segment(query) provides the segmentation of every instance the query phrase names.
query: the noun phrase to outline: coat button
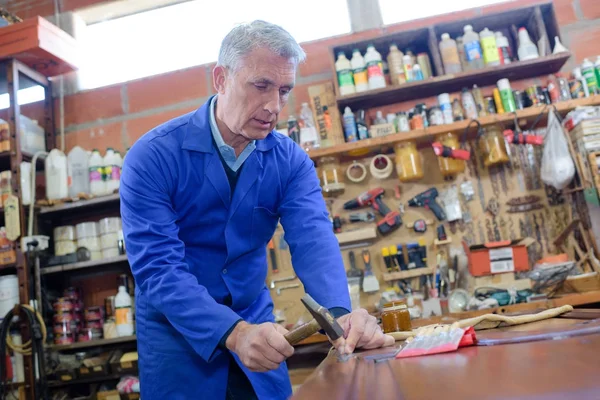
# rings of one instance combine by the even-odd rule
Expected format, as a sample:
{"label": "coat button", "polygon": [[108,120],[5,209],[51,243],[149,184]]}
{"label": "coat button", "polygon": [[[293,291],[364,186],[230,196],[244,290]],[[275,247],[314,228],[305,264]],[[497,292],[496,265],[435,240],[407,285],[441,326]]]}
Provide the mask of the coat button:
{"label": "coat button", "polygon": [[227,269],[223,269],[222,272],[223,274],[227,274]]}

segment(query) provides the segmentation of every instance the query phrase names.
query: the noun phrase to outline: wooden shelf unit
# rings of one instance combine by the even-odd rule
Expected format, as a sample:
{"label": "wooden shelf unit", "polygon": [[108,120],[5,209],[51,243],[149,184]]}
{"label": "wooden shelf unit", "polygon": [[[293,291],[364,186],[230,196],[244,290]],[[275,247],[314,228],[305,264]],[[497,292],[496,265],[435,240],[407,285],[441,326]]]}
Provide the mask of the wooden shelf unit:
{"label": "wooden shelf unit", "polygon": [[89,199],[62,203],[50,206],[42,206],[37,214],[46,217],[50,217],[66,212],[79,211],[83,209],[88,209],[92,207],[103,207],[116,205],[121,201],[118,193],[96,197]]}
{"label": "wooden shelf unit", "polygon": [[85,342],[77,342],[72,344],[58,345],[51,345],[47,346],[47,349],[55,351],[76,350],[94,347],[108,346],[118,344],[127,343],[131,343],[136,342],[137,339],[135,335],[128,336],[109,339],[101,339],[93,340]]}
{"label": "wooden shelf unit", "polygon": [[61,265],[53,266],[40,269],[40,274],[43,275],[52,274],[83,269],[99,268],[127,263],[128,260],[126,255],[121,255],[113,258],[98,260],[93,260]]}

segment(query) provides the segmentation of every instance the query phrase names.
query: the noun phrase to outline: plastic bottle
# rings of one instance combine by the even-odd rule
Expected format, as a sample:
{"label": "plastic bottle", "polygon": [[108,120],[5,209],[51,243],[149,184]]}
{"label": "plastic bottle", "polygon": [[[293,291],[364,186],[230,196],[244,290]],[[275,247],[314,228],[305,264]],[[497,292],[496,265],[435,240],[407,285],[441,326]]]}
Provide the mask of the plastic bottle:
{"label": "plastic bottle", "polygon": [[564,77],[565,76],[561,73],[557,73],[556,76],[559,92],[559,100],[562,101],[566,101],[571,99],[570,90],[568,82]]}
{"label": "plastic bottle", "polygon": [[491,67],[501,65],[497,47],[496,38],[493,32],[486,27],[479,34],[485,65]]}
{"label": "plastic bottle", "polygon": [[115,184],[112,181],[112,167],[114,160],[113,161],[114,155],[114,149],[109,147],[106,151],[105,155],[103,159],[104,166],[103,173],[103,179],[105,183],[105,193],[112,194],[115,188]]}
{"label": "plastic bottle", "polygon": [[478,34],[473,31],[473,27],[470,25],[466,25],[464,28],[463,42],[464,44],[465,52],[468,65],[468,70],[480,69],[484,67],[484,63],[482,51],[480,44],[480,39]]}
{"label": "plastic bottle", "polygon": [[406,81],[403,68],[402,62],[402,58],[404,54],[398,49],[396,44],[392,44],[389,49],[389,53],[387,57],[387,62],[389,67],[391,83],[394,85],[398,85],[403,83]]}
{"label": "plastic bottle", "polygon": [[460,36],[456,38],[456,42],[462,71],[467,71],[468,69],[468,63],[466,58],[466,54],[463,41],[463,38],[464,37]]}
{"label": "plastic bottle", "polygon": [[89,171],[90,193],[93,195],[100,196],[106,194],[106,187],[105,183],[103,179],[104,169],[104,162],[102,157],[97,149],[94,149],[89,159]]}
{"label": "plastic bottle", "polygon": [[568,50],[561,42],[558,36],[555,36],[555,45],[553,50],[553,54],[555,54],[563,52],[568,52]]}
{"label": "plastic bottle", "polygon": [[516,106],[510,83],[508,79],[502,79],[497,82],[498,88],[500,92],[501,101],[503,108],[506,112],[512,112],[516,111]]}
{"label": "plastic bottle", "polygon": [[364,58],[366,63],[369,87],[370,90],[384,88],[386,85],[385,79],[383,71],[382,59],[381,55],[372,44],[367,47],[367,51]]}
{"label": "plastic bottle", "polygon": [[443,116],[444,123],[449,124],[453,123],[452,104],[451,106],[450,97],[448,93],[443,93],[438,96],[438,103],[442,112]]}
{"label": "plastic bottle", "polygon": [[346,95],[355,93],[355,89],[352,69],[350,61],[348,60],[343,52],[340,52],[336,61],[335,64],[338,80],[339,88],[340,95]]}
{"label": "plastic bottle", "polygon": [[53,149],[49,153],[45,160],[46,197],[50,200],[56,200],[68,197],[68,182],[67,159],[64,153],[57,149]]}
{"label": "plastic bottle", "polygon": [[356,92],[361,92],[365,91],[369,89],[368,79],[365,61],[363,57],[358,49],[353,49],[353,55],[351,61],[351,66],[353,74],[355,89]]}
{"label": "plastic bottle", "polygon": [[351,107],[346,107],[343,116],[343,123],[346,142],[354,142],[358,140],[357,135],[357,129],[356,124],[355,117],[350,108]]}
{"label": "plastic bottle", "polygon": [[598,56],[594,65],[595,69],[596,78],[600,86],[600,56]]}
{"label": "plastic bottle", "polygon": [[518,32],[519,40],[518,54],[519,60],[523,61],[528,60],[534,59],[539,57],[537,46],[532,42],[527,31],[525,27],[521,27]]}
{"label": "plastic bottle", "polygon": [[462,71],[459,52],[458,51],[457,45],[455,40],[451,39],[449,33],[445,33],[441,35],[441,40],[439,44],[439,48],[441,53],[445,74],[451,74],[458,73]]}
{"label": "plastic bottle", "polygon": [[403,56],[403,67],[405,75],[406,82],[410,82],[414,80],[413,71],[413,66],[412,57],[407,54]]}
{"label": "plastic bottle", "polygon": [[597,91],[598,87],[598,83],[597,79],[594,65],[589,59],[585,58],[581,66],[581,72],[586,81],[589,93],[594,95]]}
{"label": "plastic bottle", "polygon": [[512,56],[509,43],[507,38],[503,35],[504,34],[500,31],[495,32],[496,41],[496,45],[499,57],[500,63],[502,65],[506,65],[512,63]]}
{"label": "plastic bottle", "polygon": [[453,117],[454,121],[460,121],[464,120],[464,114],[459,100],[455,98],[452,103],[452,107]]}
{"label": "plastic bottle", "polygon": [[69,192],[69,197],[75,197],[80,193],[90,194],[89,167],[89,159],[88,152],[79,146],[75,146],[68,154],[67,158],[68,168]]}
{"label": "plastic bottle", "polygon": [[368,130],[365,118],[365,110],[361,109],[358,113],[358,117],[356,121],[358,139],[361,140],[368,139],[369,137]]}
{"label": "plastic bottle", "polygon": [[125,286],[119,286],[117,295],[115,297],[115,309],[116,329],[119,337],[130,336],[134,333],[132,309],[132,302],[131,297],[127,291]]}
{"label": "plastic bottle", "polygon": [[413,77],[415,81],[420,81],[424,79],[424,76],[422,72],[421,68],[419,64],[415,64],[413,67]]}
{"label": "plastic bottle", "polygon": [[300,118],[302,121],[303,125],[300,130],[301,146],[306,150],[318,148],[320,144],[319,136],[317,132],[316,127],[314,121],[312,111],[307,102],[303,102],[301,107],[300,114]]}
{"label": "plastic bottle", "polygon": [[383,118],[382,110],[381,112],[380,110],[376,112],[376,117],[374,120],[374,124],[386,124],[387,122],[387,120]]}
{"label": "plastic bottle", "polygon": [[467,88],[462,88],[461,99],[462,106],[464,110],[465,116],[468,119],[477,119],[478,117],[477,108],[475,103],[474,98]]}
{"label": "plastic bottle", "polygon": [[113,163],[111,167],[111,182],[116,182],[116,187],[113,189],[118,190],[120,186],[120,178],[122,170],[122,166],[123,160],[119,151],[115,151],[113,158]]}
{"label": "plastic bottle", "polygon": [[580,67],[576,67],[573,71],[573,76],[576,80],[580,81],[582,86],[583,86],[584,96],[589,98],[590,92],[587,85],[587,80],[583,77],[581,68]]}
{"label": "plastic bottle", "polygon": [[486,108],[484,99],[481,91],[478,87],[477,85],[473,85],[472,93],[475,104],[477,109],[477,113],[479,117],[485,116],[488,114]]}

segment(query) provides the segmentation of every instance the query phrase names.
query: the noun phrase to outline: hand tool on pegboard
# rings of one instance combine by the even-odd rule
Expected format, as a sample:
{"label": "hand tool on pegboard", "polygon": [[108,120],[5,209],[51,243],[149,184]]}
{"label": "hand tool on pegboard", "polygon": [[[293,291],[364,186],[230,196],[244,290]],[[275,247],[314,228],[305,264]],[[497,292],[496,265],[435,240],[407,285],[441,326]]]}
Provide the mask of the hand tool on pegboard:
{"label": "hand tool on pegboard", "polygon": [[532,211],[537,210],[544,208],[543,204],[538,203],[535,203],[531,204],[527,204],[516,206],[511,206],[505,211],[508,213],[520,213]]}
{"label": "hand tool on pegboard", "polygon": [[538,161],[538,157],[537,153],[541,153],[542,152],[537,150],[537,147],[530,146],[527,148],[528,156],[528,160],[531,167],[532,175],[533,189],[538,190],[542,188],[541,183],[539,165],[541,165],[541,155]]}
{"label": "hand tool on pegboard", "polygon": [[485,233],[481,219],[479,219],[477,224],[478,230],[479,243],[483,243],[487,242],[486,238]]}
{"label": "hand tool on pegboard", "polygon": [[500,195],[499,176],[499,166],[495,165],[488,168],[489,175],[492,188],[492,191],[495,199],[498,199]]}
{"label": "hand tool on pegboard", "polygon": [[540,252],[543,253],[544,251],[543,243],[542,238],[540,223],[539,223],[537,215],[534,212],[532,216],[533,219],[536,238],[536,239],[540,247]]}
{"label": "hand tool on pegboard", "polygon": [[382,198],[385,192],[384,188],[378,187],[362,193],[356,198],[348,201],[343,206],[345,210],[350,210],[367,206],[371,206],[373,209],[381,214],[383,218],[376,223],[378,231],[383,235],[389,234],[390,233],[402,225],[402,221],[399,212],[390,210],[383,201]]}
{"label": "hand tool on pegboard", "polygon": [[470,246],[476,242],[474,226],[474,222],[472,221],[468,223],[467,224],[467,232],[468,232],[466,236],[469,239],[467,240],[469,244]]}
{"label": "hand tool on pegboard", "polygon": [[492,242],[496,241],[492,225],[492,221],[488,218],[486,218],[486,224],[485,222],[487,237],[487,242]]}
{"label": "hand tool on pegboard", "polygon": [[500,241],[502,240],[501,235],[501,233],[498,226],[497,218],[495,217],[493,218],[492,219],[492,224],[494,235],[495,241]]}
{"label": "hand tool on pegboard", "polygon": [[546,218],[543,212],[539,214],[540,228],[542,233],[542,237],[544,242],[547,253],[551,255],[552,251],[550,247],[551,245],[549,239],[548,232],[546,228],[546,222],[545,224]]}
{"label": "hand tool on pegboard", "polygon": [[513,218],[509,218],[508,221],[509,236],[511,241],[513,241],[517,239],[517,235],[514,226]]}
{"label": "hand tool on pegboard", "polygon": [[417,195],[408,201],[408,205],[411,207],[423,207],[427,209],[431,210],[438,220],[438,221],[442,221],[446,219],[446,215],[444,209],[437,203],[436,199],[438,196],[438,192],[437,188],[433,187]]}
{"label": "hand tool on pegboard", "polygon": [[554,206],[558,205],[563,204],[565,200],[563,195],[562,192],[549,185],[544,184],[544,187],[548,203],[550,206]]}
{"label": "hand tool on pegboard", "polygon": [[505,166],[506,165],[500,165],[499,168],[499,175],[501,187],[503,192],[505,196],[508,196],[509,190],[509,186],[507,178],[507,172]]}
{"label": "hand tool on pegboard", "polygon": [[524,221],[521,219],[519,219],[519,225],[520,237],[523,238],[527,237],[528,235],[527,230],[526,230]]}
{"label": "hand tool on pegboard", "polygon": [[[517,155],[521,173],[524,177],[525,183],[525,187],[527,191],[533,190],[533,180],[531,167],[529,164],[527,153],[527,149],[520,145],[516,150]],[[523,192],[526,190],[521,190]]]}
{"label": "hand tool on pegboard", "polygon": [[493,217],[495,217],[499,214],[500,210],[500,206],[498,201],[496,197],[490,199],[486,208],[486,211],[490,213]]}
{"label": "hand tool on pegboard", "polygon": [[475,150],[476,146],[470,145],[472,153],[471,160],[467,164],[469,168],[472,173],[472,175],[476,181],[478,194],[480,203],[482,208],[482,212],[485,212],[486,205],[485,196],[483,185],[480,174],[480,169],[478,165],[479,159]]}
{"label": "hand tool on pegboard", "polygon": [[275,274],[279,272],[277,261],[277,256],[275,250],[274,240],[272,237],[271,239],[268,243],[268,248],[270,256],[271,261],[272,273]]}
{"label": "hand tool on pegboard", "polygon": [[503,240],[509,238],[507,223],[503,216],[500,216],[498,220],[498,224],[500,228],[500,232]]}

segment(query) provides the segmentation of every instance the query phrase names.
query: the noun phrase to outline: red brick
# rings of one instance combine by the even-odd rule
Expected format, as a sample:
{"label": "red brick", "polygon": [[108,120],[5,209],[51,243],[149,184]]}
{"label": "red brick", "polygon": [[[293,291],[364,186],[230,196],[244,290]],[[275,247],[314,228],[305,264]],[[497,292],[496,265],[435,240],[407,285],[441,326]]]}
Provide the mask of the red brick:
{"label": "red brick", "polygon": [[38,16],[49,16],[54,15],[54,5],[52,1],[46,0],[45,1],[27,5],[20,6],[17,2],[16,6],[11,8],[9,3],[8,10],[15,14],[23,19],[27,19],[32,18]]}
{"label": "red brick", "polygon": [[[121,85],[115,85],[78,93],[65,97],[65,126],[95,121],[99,119],[123,115],[121,99]],[[55,102],[55,112],[58,116],[58,102]]]}
{"label": "red brick", "polygon": [[195,110],[198,107],[188,107],[185,108],[163,112],[144,117],[129,120],[125,122],[127,135],[126,134],[128,148],[138,139],[143,135],[152,129],[172,119]]}
{"label": "red brick", "polygon": [[576,22],[577,18],[574,8],[573,3],[574,0],[554,0],[553,3],[554,3],[555,13],[559,26],[561,26]]}
{"label": "red brick", "polygon": [[127,90],[129,102],[129,112],[135,112],[165,106],[170,104],[174,104],[188,100],[208,96],[208,92],[206,74],[206,67],[200,66],[159,75],[154,76],[127,83]]}
{"label": "red brick", "polygon": [[[77,145],[87,150],[98,149],[103,153],[108,146],[120,151],[124,151],[124,148],[122,138],[122,122],[118,122],[88,129],[71,132],[65,134],[65,148],[66,152],[70,151],[73,147]],[[57,146],[60,146],[60,138],[57,136],[56,140]]]}
{"label": "red brick", "polygon": [[299,111],[301,106],[304,101],[310,104],[310,98],[308,94],[308,88],[311,86],[329,82],[333,80],[333,76],[331,80],[316,81],[308,84],[296,85],[293,90],[295,107],[298,109],[296,110],[290,110],[290,112],[295,113]]}
{"label": "red brick", "polygon": [[428,27],[436,24],[460,20],[467,20],[479,16],[475,9],[468,9],[446,14],[437,15],[430,17],[407,21],[402,22],[385,27],[385,33],[392,33]]}
{"label": "red brick", "polygon": [[600,18],[600,1],[596,0],[579,0],[580,6],[583,13],[584,18],[588,20],[596,19]]}
{"label": "red brick", "polygon": [[595,26],[593,27],[587,27],[579,29],[580,30],[570,32],[569,40],[570,50],[574,54],[575,62],[580,63],[586,58],[595,59],[596,56],[600,54],[600,26]]}
{"label": "red brick", "polygon": [[106,3],[111,3],[114,1],[100,0],[62,0],[62,10],[63,12],[76,10],[99,4]]}

